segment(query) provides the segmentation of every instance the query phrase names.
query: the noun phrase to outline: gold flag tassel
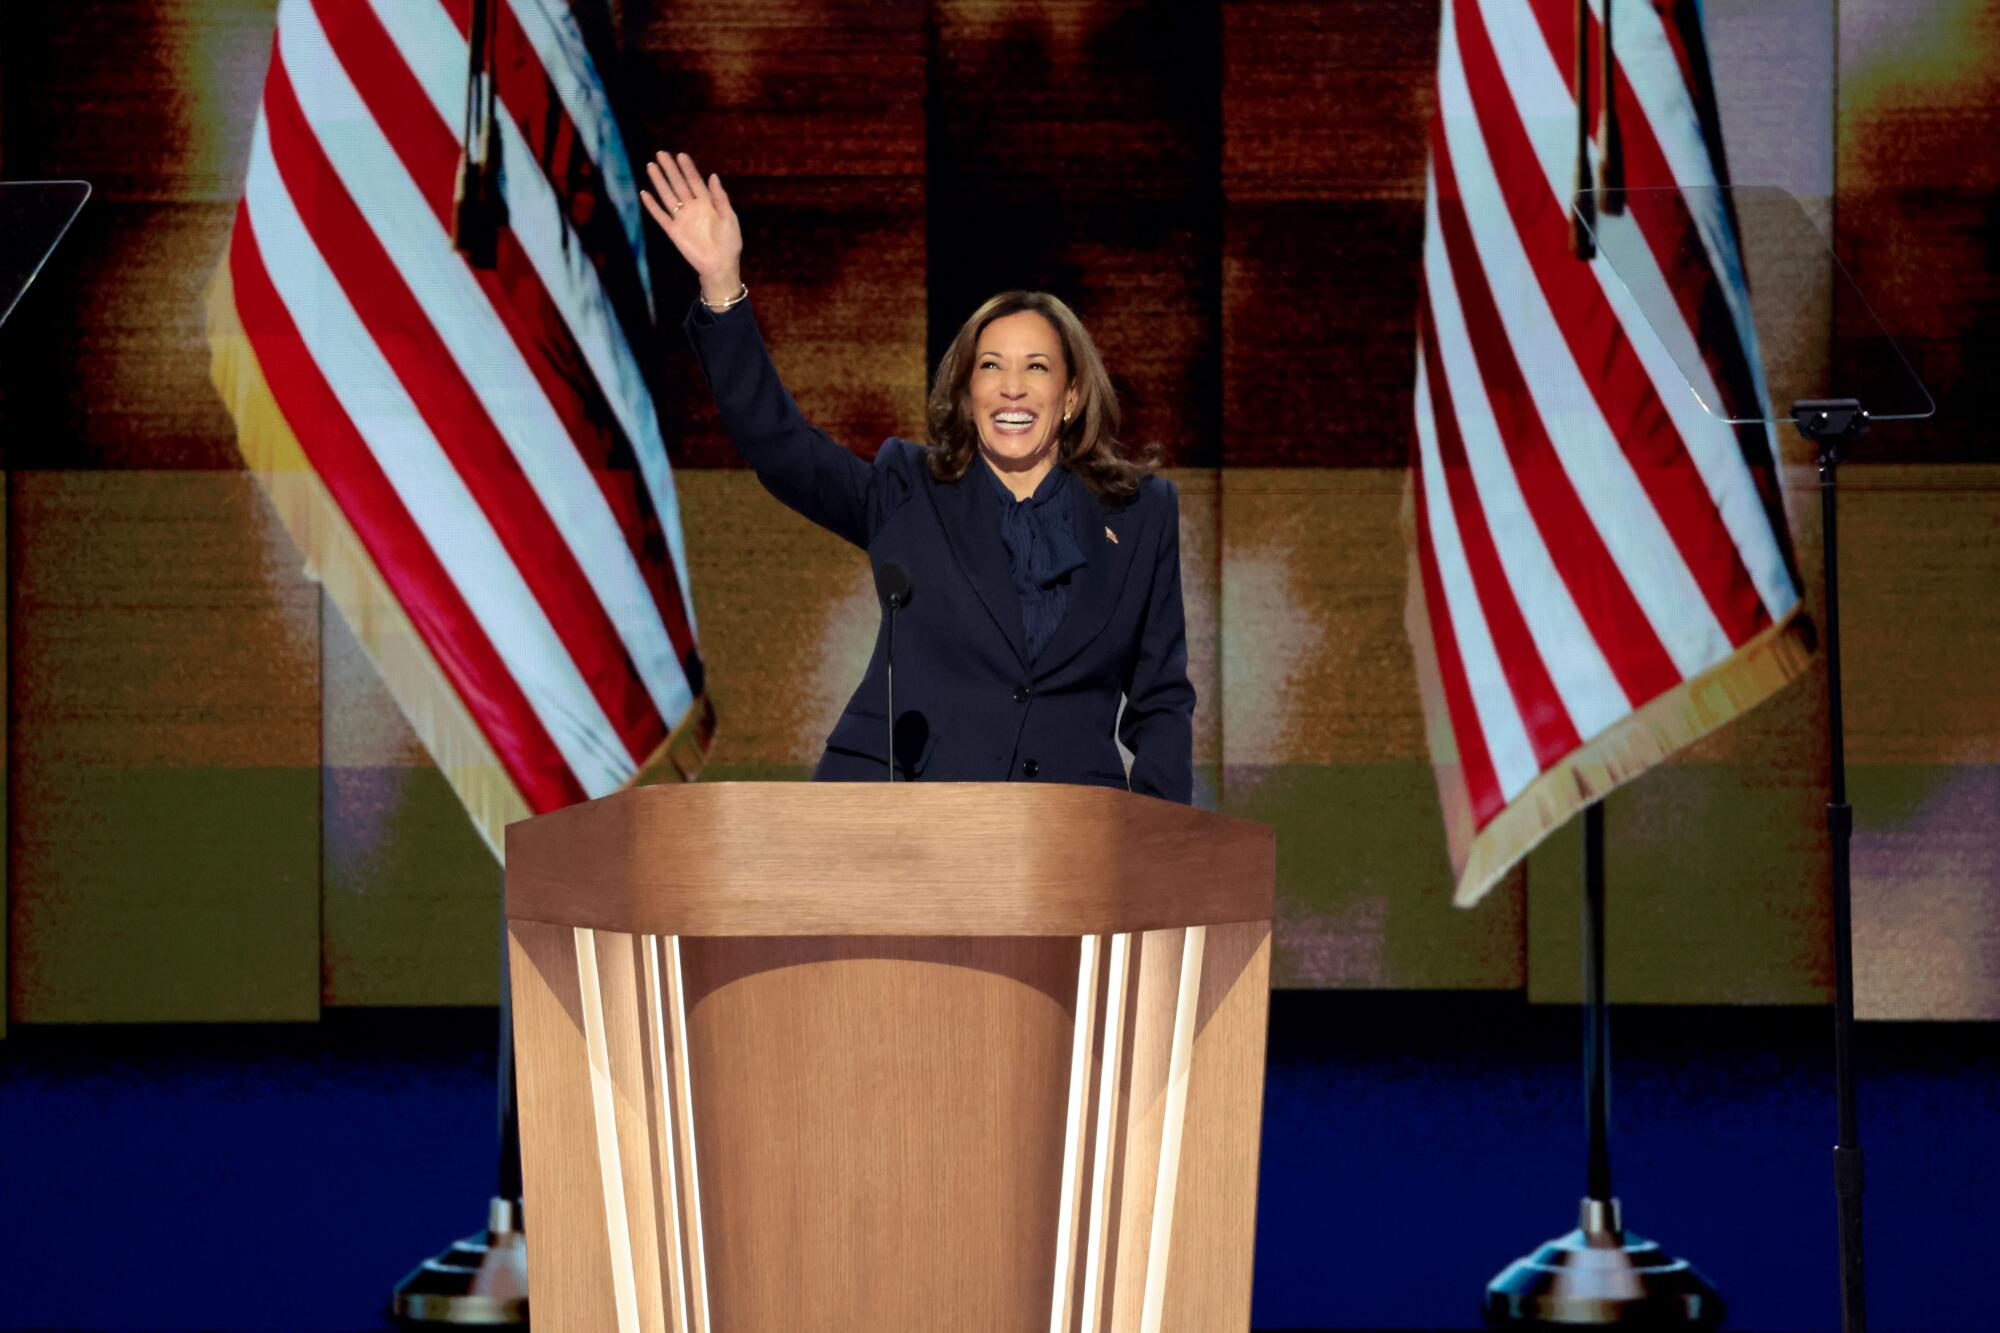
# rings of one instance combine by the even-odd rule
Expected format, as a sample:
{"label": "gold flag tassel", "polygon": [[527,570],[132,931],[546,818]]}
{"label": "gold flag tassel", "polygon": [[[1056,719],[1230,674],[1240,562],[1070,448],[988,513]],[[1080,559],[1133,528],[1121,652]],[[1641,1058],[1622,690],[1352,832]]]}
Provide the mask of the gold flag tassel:
{"label": "gold flag tassel", "polygon": [[490,0],[472,0],[463,144],[454,187],[453,242],[472,267],[490,269],[496,265],[498,236],[508,219],[500,184],[501,147],[495,119],[497,102],[492,72],[493,25]]}

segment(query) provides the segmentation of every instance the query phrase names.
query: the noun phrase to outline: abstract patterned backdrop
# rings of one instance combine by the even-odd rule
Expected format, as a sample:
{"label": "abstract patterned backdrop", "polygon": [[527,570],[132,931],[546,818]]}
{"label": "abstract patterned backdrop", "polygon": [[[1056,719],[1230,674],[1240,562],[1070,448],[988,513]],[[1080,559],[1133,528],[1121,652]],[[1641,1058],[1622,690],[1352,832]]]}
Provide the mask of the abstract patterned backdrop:
{"label": "abstract patterned backdrop", "polygon": [[[1277,825],[1281,846],[1278,978],[1283,986],[1513,990],[1554,1001],[1575,995],[1576,837],[1556,836],[1474,912],[1456,912],[1402,617],[1406,565],[1400,525],[1438,9],[1431,2],[1091,0],[1039,3],[622,0],[612,81],[634,149],[684,147],[728,179],[749,233],[745,269],[782,372],[810,417],[864,454],[890,433],[918,433],[931,360],[980,297],[1012,284],[1056,289],[1089,321],[1119,382],[1131,441],[1161,444],[1181,490],[1201,802]],[[271,43],[275,0],[95,0],[0,11],[0,171],[8,180],[81,176],[98,192],[0,338],[0,428],[6,473],[6,987],[11,1021],[312,1019],[325,1006],[490,1004],[495,988],[497,869],[242,467],[209,375],[202,294],[225,249]],[[1729,157],[1737,181],[1782,184],[1802,196],[1937,396],[1935,421],[1875,433],[1843,476],[1844,570],[1861,1011],[1876,1017],[2000,1017],[2000,604],[2000,432],[1977,391],[1999,324],[2000,7],[1991,0],[1711,0],[1706,9]],[[1815,676],[1610,800],[1613,997],[1668,1002],[1813,1002],[1827,987],[1821,680]],[[732,455],[673,329],[663,376],[699,620],[722,729],[706,778],[803,778],[865,657],[875,617],[862,558],[769,501]],[[1807,581],[1818,594],[1817,518],[1803,453],[1789,441],[1787,484]],[[693,290],[663,245],[651,256],[668,322]]]}

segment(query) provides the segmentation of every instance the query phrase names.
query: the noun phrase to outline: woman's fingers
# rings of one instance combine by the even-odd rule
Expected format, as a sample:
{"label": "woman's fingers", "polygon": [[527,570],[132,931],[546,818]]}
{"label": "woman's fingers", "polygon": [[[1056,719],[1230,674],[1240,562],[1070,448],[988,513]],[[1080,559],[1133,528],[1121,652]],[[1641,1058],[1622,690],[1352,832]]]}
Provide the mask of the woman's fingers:
{"label": "woman's fingers", "polygon": [[703,183],[703,179],[690,155],[686,153],[679,153],[678,162],[682,172],[682,178],[687,184],[689,191],[688,199],[692,202],[709,202],[708,193]]}
{"label": "woman's fingers", "polygon": [[671,232],[672,215],[658,202],[651,191],[641,189],[640,194],[642,204],[661,228]]}
{"label": "woman's fingers", "polygon": [[653,184],[659,201],[671,218],[678,217],[684,206],[706,206],[713,209],[718,217],[731,217],[733,213],[719,177],[711,174],[705,181],[690,154],[672,154],[662,151],[646,164],[646,171]]}
{"label": "woman's fingers", "polygon": [[646,165],[647,174],[661,203],[669,208],[678,201],[671,182],[666,173],[665,166],[670,160],[665,152],[659,152]]}
{"label": "woman's fingers", "polygon": [[683,203],[692,203],[697,196],[685,177],[680,164],[672,154],[662,153],[660,157],[664,166],[666,178],[676,200]]}
{"label": "woman's fingers", "polygon": [[674,168],[674,158],[665,152],[656,152],[646,166],[646,176],[652,180],[652,188],[657,191],[661,202],[670,208],[680,201],[680,194],[674,190],[674,179],[670,173]]}

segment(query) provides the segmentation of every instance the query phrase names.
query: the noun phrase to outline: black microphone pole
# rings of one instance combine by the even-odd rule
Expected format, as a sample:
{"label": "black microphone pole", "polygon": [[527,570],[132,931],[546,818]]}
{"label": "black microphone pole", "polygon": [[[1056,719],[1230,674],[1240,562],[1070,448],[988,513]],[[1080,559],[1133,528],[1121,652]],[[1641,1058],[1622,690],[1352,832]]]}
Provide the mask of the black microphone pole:
{"label": "black microphone pole", "polygon": [[893,600],[888,603],[885,655],[885,693],[887,781],[894,783],[894,726],[893,679],[893,644],[897,605]]}
{"label": "black microphone pole", "polygon": [[885,561],[875,572],[877,590],[885,605],[887,618],[885,652],[885,682],[886,692],[888,781],[895,781],[893,678],[894,634],[897,611],[909,604],[913,590],[912,578],[905,566],[895,561]]}

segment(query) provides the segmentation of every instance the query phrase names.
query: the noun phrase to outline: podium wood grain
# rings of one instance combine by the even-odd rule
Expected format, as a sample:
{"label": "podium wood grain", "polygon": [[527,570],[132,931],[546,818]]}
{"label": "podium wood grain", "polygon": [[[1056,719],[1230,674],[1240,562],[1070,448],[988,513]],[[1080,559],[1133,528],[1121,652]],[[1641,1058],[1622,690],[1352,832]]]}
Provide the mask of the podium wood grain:
{"label": "podium wood grain", "polygon": [[511,827],[507,886],[535,1323],[552,1330],[1022,1329],[1084,1331],[1246,1328],[1268,976],[1274,840],[1263,827],[1106,789],[980,785],[868,787],[721,784],[630,792]]}
{"label": "podium wood grain", "polygon": [[890,791],[863,784],[719,783],[636,789],[509,826],[507,908],[511,918],[660,935],[1081,935],[1271,918],[1275,839],[1265,826],[1103,788],[1024,784],[907,784]]}

